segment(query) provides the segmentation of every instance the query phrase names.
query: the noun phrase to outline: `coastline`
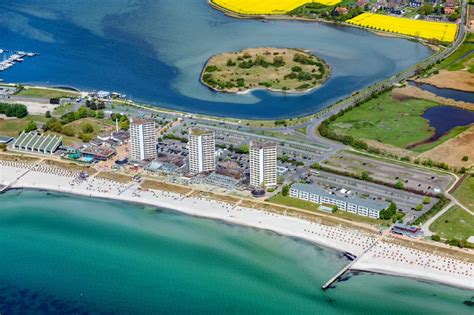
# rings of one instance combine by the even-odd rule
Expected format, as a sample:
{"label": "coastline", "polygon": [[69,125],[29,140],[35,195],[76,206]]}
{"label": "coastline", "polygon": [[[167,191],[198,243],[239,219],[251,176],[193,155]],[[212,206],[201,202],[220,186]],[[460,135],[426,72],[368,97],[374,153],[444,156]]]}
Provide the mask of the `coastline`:
{"label": "coastline", "polygon": [[261,14],[251,15],[241,14],[227,9],[220,6],[216,4],[210,0],[208,0],[208,5],[215,10],[220,12],[227,16],[234,18],[241,19],[246,19],[261,20],[262,22],[271,21],[297,21],[311,23],[325,23],[333,25],[337,25],[347,27],[362,29],[373,33],[379,36],[397,38],[415,41],[420,43],[425,46],[429,48],[434,52],[439,51],[439,46],[435,46],[427,41],[418,39],[414,37],[397,33],[383,31],[357,25],[345,22],[338,22],[324,19],[320,18],[309,18],[303,17],[293,16],[286,14],[277,14],[273,15],[269,14]]}
{"label": "coastline", "polygon": [[[11,184],[11,189],[31,189],[51,191],[87,197],[107,199],[132,203],[166,209],[188,215],[205,218],[248,227],[272,231],[280,235],[304,240],[319,246],[333,249],[342,253],[347,252],[361,257],[350,269],[401,276],[430,281],[470,290],[474,290],[474,259],[470,255],[468,261],[443,256],[399,245],[392,245],[390,241],[380,240],[379,234],[358,229],[341,228],[337,226],[330,226],[317,222],[313,222],[297,217],[244,207],[206,198],[180,195],[175,193],[148,189],[144,190],[139,187],[138,183],[131,183],[123,184],[93,177],[83,182],[79,182],[70,171],[60,171],[56,168],[41,165],[42,171],[30,170],[25,173],[26,168],[5,166],[0,165],[0,183],[6,185]],[[381,257],[387,253],[395,257],[401,253],[405,261],[401,262],[397,259]],[[451,263],[461,268],[462,273],[457,269],[446,272]],[[18,181],[12,181],[12,178],[17,178],[24,173]],[[368,250],[374,242],[378,242],[375,247]],[[427,261],[417,263],[419,259]],[[443,263],[442,258],[449,260]],[[427,263],[434,266],[427,267]]]}

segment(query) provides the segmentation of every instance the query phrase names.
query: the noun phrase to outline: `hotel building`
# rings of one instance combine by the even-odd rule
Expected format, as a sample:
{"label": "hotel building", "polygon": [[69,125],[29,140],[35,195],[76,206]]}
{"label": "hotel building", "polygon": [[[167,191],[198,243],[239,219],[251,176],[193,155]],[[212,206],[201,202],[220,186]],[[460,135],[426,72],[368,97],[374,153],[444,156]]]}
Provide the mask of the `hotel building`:
{"label": "hotel building", "polygon": [[210,172],[215,171],[216,167],[215,146],[215,135],[214,131],[200,129],[198,128],[190,128],[188,134],[189,160],[189,171],[195,174],[205,172]]}
{"label": "hotel building", "polygon": [[156,145],[157,141],[155,129],[155,123],[153,120],[141,119],[134,119],[130,125],[130,137],[131,159],[133,161],[152,160],[157,157],[157,152]]}
{"label": "hotel building", "polygon": [[277,185],[277,144],[273,143],[260,142],[255,140],[250,143],[249,151],[250,157],[249,156],[250,172],[250,185],[254,187],[259,187],[263,185],[266,187]]}
{"label": "hotel building", "polygon": [[317,185],[303,184],[293,184],[290,190],[290,197],[296,198],[318,204],[325,205],[337,206],[338,209],[360,215],[378,219],[381,211],[386,209],[389,205],[387,202],[376,200],[370,200],[352,196],[340,195],[326,191]]}

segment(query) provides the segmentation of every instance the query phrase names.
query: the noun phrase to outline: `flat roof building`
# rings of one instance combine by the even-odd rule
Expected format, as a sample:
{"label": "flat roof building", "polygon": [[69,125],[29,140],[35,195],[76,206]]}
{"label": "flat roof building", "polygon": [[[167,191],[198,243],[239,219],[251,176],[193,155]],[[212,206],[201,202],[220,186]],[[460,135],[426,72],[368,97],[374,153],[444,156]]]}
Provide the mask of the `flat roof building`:
{"label": "flat roof building", "polygon": [[130,124],[130,140],[131,160],[133,161],[152,160],[157,158],[157,150],[156,148],[157,140],[155,128],[155,124],[154,120],[140,119],[138,118],[133,120]]}
{"label": "flat roof building", "polygon": [[198,128],[190,128],[188,134],[189,158],[189,171],[196,174],[198,173],[215,171],[216,167],[215,146],[215,132],[210,130],[206,130]]}
{"label": "flat roof building", "polygon": [[62,144],[63,138],[60,136],[45,134],[41,135],[36,130],[31,132],[22,132],[20,136],[17,138],[13,144],[13,147],[18,150],[30,151],[45,154],[53,154]]}
{"label": "flat roof building", "polygon": [[340,195],[326,191],[323,188],[316,185],[298,183],[291,186],[290,193],[290,197],[296,198],[315,203],[325,205],[337,206],[338,209],[352,213],[378,219],[380,216],[380,211],[384,210],[390,206],[388,202],[364,199],[359,197]]}
{"label": "flat roof building", "polygon": [[253,187],[260,187],[262,186],[269,187],[277,185],[277,143],[262,142],[254,140],[250,142],[249,150],[250,178],[250,185]]}

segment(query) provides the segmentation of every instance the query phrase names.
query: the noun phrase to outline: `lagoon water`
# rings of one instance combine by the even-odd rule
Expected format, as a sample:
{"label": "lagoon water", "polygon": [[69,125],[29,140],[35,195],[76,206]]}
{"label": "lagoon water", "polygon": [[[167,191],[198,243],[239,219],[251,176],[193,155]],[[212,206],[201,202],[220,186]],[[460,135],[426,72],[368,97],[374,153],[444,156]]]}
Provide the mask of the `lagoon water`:
{"label": "lagoon water", "polygon": [[[427,47],[409,40],[383,37],[364,30],[322,23],[307,23],[292,21],[271,21],[241,20],[228,17],[210,7],[205,0],[100,0],[67,1],[61,0],[1,0],[0,5],[0,49],[38,51],[42,56],[30,59],[0,74],[5,81],[36,83],[57,86],[71,86],[84,89],[100,89],[125,93],[135,99],[174,109],[225,116],[252,118],[280,118],[313,113],[360,89],[390,76],[429,56],[431,52]],[[201,85],[198,79],[202,67],[208,58],[217,53],[264,46],[304,48],[323,57],[331,65],[333,73],[331,79],[322,87],[309,94],[298,96],[286,96],[260,91],[245,95],[218,94]]]}
{"label": "lagoon water", "polygon": [[435,133],[430,140],[436,140],[451,130],[455,127],[460,126],[468,126],[474,123],[474,112],[455,107],[449,106],[435,106],[431,107],[423,113],[422,117],[428,120],[430,125],[435,128]]}
{"label": "lagoon water", "polygon": [[319,286],[347,262],[340,253],[269,232],[183,215],[170,211],[111,201],[91,199],[41,191],[10,191],[0,197],[0,314],[76,314],[80,313],[153,314],[161,313],[180,314],[208,313],[305,314],[472,314],[472,308],[462,302],[473,299],[473,292],[397,277],[361,273],[337,284],[336,288],[323,292]]}

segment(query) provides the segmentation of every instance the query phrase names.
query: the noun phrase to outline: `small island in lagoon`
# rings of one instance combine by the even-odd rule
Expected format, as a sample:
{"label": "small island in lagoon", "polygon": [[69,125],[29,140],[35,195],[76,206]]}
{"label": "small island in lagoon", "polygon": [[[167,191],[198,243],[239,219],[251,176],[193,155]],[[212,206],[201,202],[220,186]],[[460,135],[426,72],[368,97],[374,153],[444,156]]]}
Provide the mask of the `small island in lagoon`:
{"label": "small island in lagoon", "polygon": [[245,93],[252,90],[259,89],[291,93],[304,93],[322,85],[330,77],[330,68],[324,60],[302,49],[278,48],[250,48],[236,52],[228,52],[213,56],[207,61],[201,74],[201,83],[216,91],[231,93]]}

